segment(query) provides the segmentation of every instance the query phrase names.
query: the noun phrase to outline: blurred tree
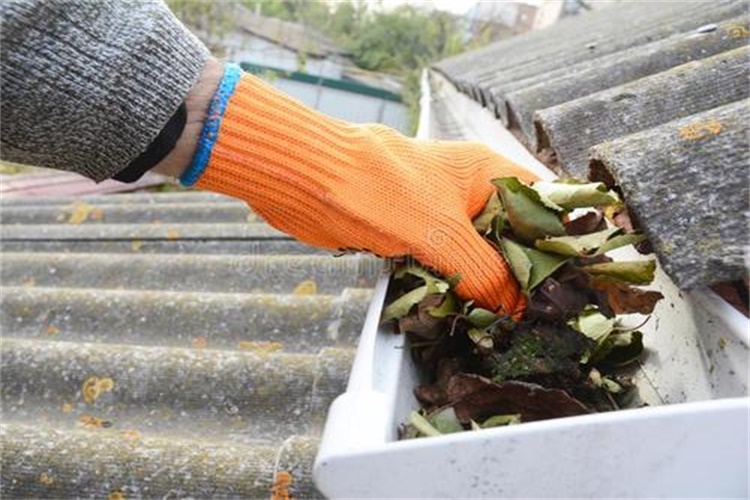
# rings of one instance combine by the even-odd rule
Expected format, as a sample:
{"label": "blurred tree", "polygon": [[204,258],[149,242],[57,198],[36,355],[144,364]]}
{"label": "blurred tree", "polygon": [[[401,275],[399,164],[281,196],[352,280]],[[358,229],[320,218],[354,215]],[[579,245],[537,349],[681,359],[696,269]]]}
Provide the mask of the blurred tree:
{"label": "blurred tree", "polygon": [[224,34],[234,28],[234,24],[230,9],[225,8],[222,2],[213,2],[201,0],[165,0],[172,12],[185,24],[200,33],[201,38],[211,51],[218,57],[222,57],[225,50],[221,42]]}

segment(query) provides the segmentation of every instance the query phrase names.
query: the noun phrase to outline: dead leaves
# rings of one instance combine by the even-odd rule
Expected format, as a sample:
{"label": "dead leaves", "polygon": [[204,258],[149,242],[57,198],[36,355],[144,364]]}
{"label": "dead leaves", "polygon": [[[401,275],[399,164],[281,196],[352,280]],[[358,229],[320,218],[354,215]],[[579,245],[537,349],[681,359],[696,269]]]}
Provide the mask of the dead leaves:
{"label": "dead leaves", "polygon": [[592,279],[591,284],[592,288],[604,293],[608,304],[614,314],[630,314],[635,313],[647,315],[652,313],[656,305],[664,296],[658,291],[643,290],[633,287],[619,281],[602,279]]}
{"label": "dead leaves", "polygon": [[[395,320],[400,333],[408,334],[414,361],[434,383],[415,387],[415,394],[424,407],[410,416],[405,437],[429,436],[527,421],[576,415],[620,408],[615,396],[622,399],[633,385],[614,370],[638,359],[643,351],[642,333],[624,328],[615,314],[651,313],[662,294],[637,288],[653,281],[656,267],[655,260],[615,262],[605,254],[620,247],[645,244],[645,237],[617,218],[628,213],[616,193],[603,184],[571,181],[541,182],[529,187],[514,177],[494,180],[497,192],[474,222],[474,227],[502,254],[529,301],[525,316],[520,322],[461,301],[453,293],[454,280],[439,277],[417,265],[403,265],[394,271],[381,320]],[[572,218],[571,210],[587,209],[584,214]],[[611,227],[606,224],[610,216],[621,224]]]}
{"label": "dead leaves", "polygon": [[557,389],[548,389],[536,384],[514,381],[509,381],[498,383],[477,375],[467,374],[458,374],[449,380],[448,391],[449,398],[455,400],[452,404],[458,419],[463,423],[484,420],[494,415],[515,414],[520,415],[520,419],[524,422],[579,415],[590,413],[590,409],[577,400],[569,396],[565,391]]}

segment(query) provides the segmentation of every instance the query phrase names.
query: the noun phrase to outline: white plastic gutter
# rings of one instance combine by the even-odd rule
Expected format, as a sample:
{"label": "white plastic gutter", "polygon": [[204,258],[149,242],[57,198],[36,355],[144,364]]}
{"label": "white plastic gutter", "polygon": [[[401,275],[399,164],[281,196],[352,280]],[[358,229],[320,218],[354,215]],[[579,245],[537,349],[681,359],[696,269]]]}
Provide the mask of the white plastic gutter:
{"label": "white plastic gutter", "polygon": [[[396,429],[418,405],[412,390],[421,381],[402,335],[393,334],[392,326],[379,324],[389,279],[385,272],[379,280],[366,319],[346,393],[336,399],[330,409],[313,472],[318,489],[330,498],[533,498],[568,497],[583,498],[748,497],[748,451],[750,408],[748,397],[748,320],[713,295],[698,292],[685,295],[659,268],[653,287],[665,295],[648,323],[641,328],[648,353],[634,378],[641,397],[650,407],[573,417],[398,442]],[[432,139],[432,98],[440,99],[467,140],[477,140],[548,180],[556,176],[539,162],[484,108],[459,92],[438,74],[422,74],[421,110],[417,138]],[[611,254],[616,259],[645,259],[633,249],[619,249]],[[637,316],[626,324],[638,325],[643,318]]]}

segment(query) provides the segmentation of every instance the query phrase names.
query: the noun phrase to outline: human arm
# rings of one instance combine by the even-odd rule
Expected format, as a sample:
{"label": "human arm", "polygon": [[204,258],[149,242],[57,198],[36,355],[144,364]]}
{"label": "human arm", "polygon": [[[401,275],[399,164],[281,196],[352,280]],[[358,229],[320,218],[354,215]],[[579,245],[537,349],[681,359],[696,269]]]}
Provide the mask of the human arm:
{"label": "human arm", "polygon": [[[482,208],[493,190],[489,180],[508,174],[530,179],[529,173],[478,144],[417,141],[381,125],[359,125],[328,117],[298,102],[252,76],[230,69],[227,73],[169,13],[150,3],[155,20],[141,19],[149,28],[133,23],[111,3],[104,3],[104,21],[94,15],[83,29],[63,10],[46,11],[41,27],[50,15],[82,34],[67,41],[54,56],[43,52],[41,64],[32,49],[3,48],[3,65],[17,65],[8,78],[21,101],[8,102],[3,95],[3,115],[8,108],[14,123],[2,125],[3,157],[29,163],[73,170],[99,181],[111,177],[142,153],[184,100],[192,112],[173,150],[155,166],[157,170],[183,179],[184,183],[243,199],[270,224],[307,243],[324,248],[365,250],[386,257],[411,256],[446,276],[460,275],[457,292],[483,306],[516,315],[524,308],[524,299],[503,258],[472,229],[471,220]],[[15,29],[13,44],[28,44],[30,26],[9,22],[3,9],[3,26]],[[12,3],[27,17],[39,12],[41,3]],[[39,73],[50,60],[66,70],[60,75]],[[234,74],[234,84],[215,95],[215,89],[223,73],[225,81]],[[92,66],[103,65],[109,77],[88,74]],[[62,81],[44,81],[40,90],[29,77],[58,79]],[[116,49],[123,51],[115,60],[101,55]],[[144,72],[130,78],[133,63]],[[201,140],[201,130],[209,130],[210,141]],[[209,100],[224,111],[208,110]],[[117,37],[140,41],[123,45]],[[74,103],[63,102],[67,92]],[[8,53],[27,56],[9,59]],[[161,30],[165,39],[153,38]],[[68,59],[82,58],[86,64]]]}

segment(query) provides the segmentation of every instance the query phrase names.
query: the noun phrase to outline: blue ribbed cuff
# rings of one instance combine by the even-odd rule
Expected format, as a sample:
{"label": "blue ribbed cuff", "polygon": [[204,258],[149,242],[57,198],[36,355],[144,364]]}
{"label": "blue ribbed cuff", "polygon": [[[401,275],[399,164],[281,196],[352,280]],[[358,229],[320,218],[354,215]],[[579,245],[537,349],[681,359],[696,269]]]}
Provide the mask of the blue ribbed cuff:
{"label": "blue ribbed cuff", "polygon": [[236,86],[242,74],[241,68],[235,64],[226,64],[224,74],[219,86],[211,102],[207,117],[203,125],[197,149],[190,165],[180,178],[180,183],[184,186],[193,186],[201,176],[208,165],[213,147],[217,139],[220,125],[229,99],[233,94]]}

